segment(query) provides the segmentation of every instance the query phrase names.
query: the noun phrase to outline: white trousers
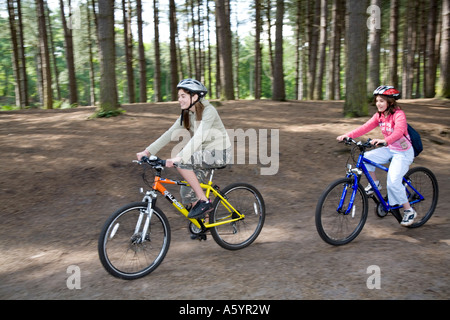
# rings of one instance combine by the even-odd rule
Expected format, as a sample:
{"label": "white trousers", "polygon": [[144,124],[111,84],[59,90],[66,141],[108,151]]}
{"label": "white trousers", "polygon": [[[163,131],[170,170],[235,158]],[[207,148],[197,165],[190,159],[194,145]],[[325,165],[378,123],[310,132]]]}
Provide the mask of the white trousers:
{"label": "white trousers", "polygon": [[[409,202],[406,194],[404,185],[402,183],[403,176],[405,175],[414,159],[414,152],[412,146],[409,150],[403,151],[396,151],[386,147],[382,147],[370,151],[365,154],[365,157],[370,160],[379,164],[386,164],[390,161],[386,184],[388,193],[388,200],[390,205],[399,205]],[[369,164],[365,163],[368,170],[372,172],[375,171],[375,167]]]}

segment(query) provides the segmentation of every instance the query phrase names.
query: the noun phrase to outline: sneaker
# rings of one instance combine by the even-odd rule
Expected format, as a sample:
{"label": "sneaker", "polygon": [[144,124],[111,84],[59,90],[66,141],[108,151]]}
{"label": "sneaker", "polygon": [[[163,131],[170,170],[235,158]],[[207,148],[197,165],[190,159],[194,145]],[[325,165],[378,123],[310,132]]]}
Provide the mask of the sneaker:
{"label": "sneaker", "polygon": [[[366,194],[369,195],[373,194],[374,193],[374,189],[372,187],[370,183],[369,183],[367,187],[365,189]],[[376,187],[377,185],[378,190],[381,190],[382,188],[382,187],[379,181],[375,181]]]}
{"label": "sneaker", "polygon": [[188,215],[188,218],[200,218],[204,216],[213,209],[211,202],[209,200],[207,201],[199,200],[196,205],[192,208]]}
{"label": "sneaker", "polygon": [[401,225],[404,226],[409,226],[414,223],[414,219],[417,215],[416,211],[412,208],[408,210],[405,210],[404,213],[403,220],[401,221]]}

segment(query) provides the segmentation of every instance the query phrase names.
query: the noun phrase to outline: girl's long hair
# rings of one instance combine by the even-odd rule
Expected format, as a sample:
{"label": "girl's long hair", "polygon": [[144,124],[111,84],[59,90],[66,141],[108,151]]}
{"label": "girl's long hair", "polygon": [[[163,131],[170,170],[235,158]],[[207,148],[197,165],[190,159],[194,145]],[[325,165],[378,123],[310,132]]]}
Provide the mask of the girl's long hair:
{"label": "girl's long hair", "polygon": [[[195,104],[195,107],[196,121],[201,121],[202,119],[202,117],[203,111],[205,107],[201,101],[200,101]],[[191,126],[189,114],[189,110],[183,110],[183,123],[184,127],[188,130],[190,130]]]}

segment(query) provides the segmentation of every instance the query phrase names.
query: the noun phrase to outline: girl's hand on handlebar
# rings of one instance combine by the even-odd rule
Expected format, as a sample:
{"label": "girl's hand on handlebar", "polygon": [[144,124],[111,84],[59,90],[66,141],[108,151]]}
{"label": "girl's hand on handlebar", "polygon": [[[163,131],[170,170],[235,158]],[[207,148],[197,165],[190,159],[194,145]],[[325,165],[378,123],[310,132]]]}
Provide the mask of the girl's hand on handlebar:
{"label": "girl's hand on handlebar", "polygon": [[349,138],[345,135],[341,135],[336,138],[338,141],[345,141],[343,140],[347,139]]}
{"label": "girl's hand on handlebar", "polygon": [[141,161],[142,158],[145,157],[149,157],[150,155],[149,151],[147,150],[145,150],[136,154],[138,160]]}
{"label": "girl's hand on handlebar", "polygon": [[166,162],[166,167],[174,167],[174,164],[180,162],[181,162],[181,158],[179,157],[178,157],[171,159],[167,159]]}
{"label": "girl's hand on handlebar", "polygon": [[384,146],[382,145],[386,146],[387,144],[385,140],[381,139],[373,139],[369,142],[373,145],[377,145]]}

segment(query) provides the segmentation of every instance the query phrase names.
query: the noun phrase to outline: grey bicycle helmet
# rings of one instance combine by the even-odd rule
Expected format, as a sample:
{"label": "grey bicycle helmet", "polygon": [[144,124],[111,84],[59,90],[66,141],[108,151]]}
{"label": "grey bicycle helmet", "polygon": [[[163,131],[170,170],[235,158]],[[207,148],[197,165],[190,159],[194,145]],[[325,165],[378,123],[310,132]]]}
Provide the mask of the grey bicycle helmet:
{"label": "grey bicycle helmet", "polygon": [[190,92],[192,96],[194,94],[199,94],[199,98],[203,98],[207,93],[208,91],[207,89],[200,81],[193,79],[188,78],[183,80],[178,83],[177,88],[178,89],[183,89]]}
{"label": "grey bicycle helmet", "polygon": [[393,98],[396,100],[400,99],[401,95],[401,93],[396,89],[392,86],[391,86],[381,85],[383,86],[379,86],[373,93],[374,96],[381,95],[382,95]]}

